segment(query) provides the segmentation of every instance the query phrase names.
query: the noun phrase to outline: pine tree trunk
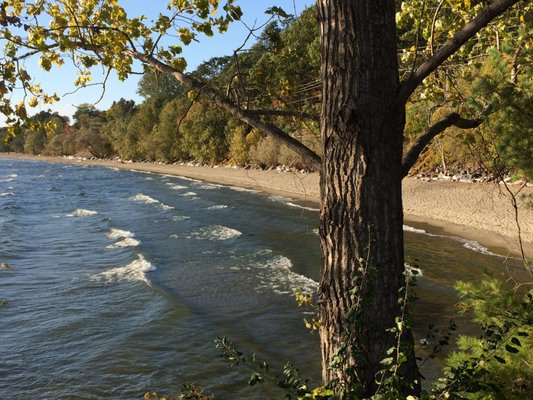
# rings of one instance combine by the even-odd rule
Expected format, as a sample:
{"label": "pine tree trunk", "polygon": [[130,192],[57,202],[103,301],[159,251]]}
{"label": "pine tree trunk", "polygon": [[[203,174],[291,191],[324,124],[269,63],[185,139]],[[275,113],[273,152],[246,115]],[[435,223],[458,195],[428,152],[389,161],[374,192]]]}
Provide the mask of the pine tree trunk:
{"label": "pine tree trunk", "polygon": [[[382,369],[380,361],[387,357],[386,350],[396,345],[395,334],[385,331],[395,325],[395,317],[401,313],[398,303],[399,290],[404,286],[403,221],[401,190],[402,172],[401,163],[405,108],[393,102],[399,87],[398,65],[396,60],[395,0],[318,0],[321,40],[323,95],[321,129],[324,148],[321,189],[322,193],[320,237],[323,257],[319,297],[323,367],[323,378],[326,383],[337,379],[341,385],[359,384],[355,394],[369,396],[376,390],[376,373]],[[414,377],[416,373],[411,332],[406,332],[403,339],[408,345],[407,375]]]}

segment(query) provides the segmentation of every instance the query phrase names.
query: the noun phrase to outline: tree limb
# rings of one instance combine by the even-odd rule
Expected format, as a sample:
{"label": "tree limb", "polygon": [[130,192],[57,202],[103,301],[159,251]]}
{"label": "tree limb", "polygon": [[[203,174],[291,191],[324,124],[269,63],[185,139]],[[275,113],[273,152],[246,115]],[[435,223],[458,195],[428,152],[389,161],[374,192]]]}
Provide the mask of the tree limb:
{"label": "tree limb", "polygon": [[450,126],[455,126],[464,129],[470,129],[478,127],[482,123],[482,119],[471,120],[462,118],[458,113],[451,113],[433,125],[421,136],[417,140],[412,146],[402,160],[402,177],[406,177],[410,170],[415,163],[422,152],[435,136],[441,133]]}
{"label": "tree limb", "polygon": [[248,114],[252,115],[281,116],[294,117],[302,119],[308,119],[316,121],[319,121],[319,116],[308,113],[288,110],[282,110],[260,109],[253,109],[251,110],[245,110]]}
{"label": "tree limb", "polygon": [[177,70],[151,56],[128,48],[124,53],[136,59],[149,65],[163,73],[172,76],[181,83],[191,88],[202,92],[204,97],[223,108],[235,117],[251,126],[256,128],[271,136],[285,145],[289,148],[294,151],[312,166],[318,169],[321,164],[321,158],[314,152],[306,146],[279,128],[269,123],[263,121],[246,110],[241,109],[228,98],[209,86],[193,77]]}
{"label": "tree limb", "polygon": [[464,44],[494,19],[502,14],[515,4],[522,0],[495,0],[481,11],[473,20],[468,23],[460,30],[428,59],[419,66],[408,79],[403,82],[398,93],[398,100],[401,104],[405,104],[410,96],[414,91],[422,82],[429,75],[453,54]]}

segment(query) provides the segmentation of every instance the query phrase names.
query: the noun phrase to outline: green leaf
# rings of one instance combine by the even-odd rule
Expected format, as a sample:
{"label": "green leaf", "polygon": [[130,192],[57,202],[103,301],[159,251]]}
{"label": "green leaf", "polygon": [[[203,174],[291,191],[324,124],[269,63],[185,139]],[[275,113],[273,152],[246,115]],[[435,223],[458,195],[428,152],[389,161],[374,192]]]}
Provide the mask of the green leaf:
{"label": "green leaf", "polygon": [[272,7],[268,8],[265,12],[265,14],[267,14],[280,17],[281,18],[288,18],[291,16],[285,12],[282,8],[275,6]]}
{"label": "green leaf", "polygon": [[392,357],[387,357],[380,361],[380,364],[384,366],[386,366],[390,365],[394,362],[394,358]]}

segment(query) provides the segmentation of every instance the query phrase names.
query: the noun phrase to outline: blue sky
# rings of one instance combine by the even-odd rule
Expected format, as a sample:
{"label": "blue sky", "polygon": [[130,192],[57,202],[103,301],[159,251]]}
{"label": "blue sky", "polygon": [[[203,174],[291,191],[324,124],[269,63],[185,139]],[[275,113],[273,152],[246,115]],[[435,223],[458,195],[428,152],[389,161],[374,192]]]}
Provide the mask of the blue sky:
{"label": "blue sky", "polygon": [[[76,111],[76,106],[82,103],[96,103],[102,95],[102,86],[96,86],[79,89],[74,94],[75,87],[73,83],[76,75],[73,69],[66,64],[61,68],[47,73],[40,70],[35,59],[26,62],[26,66],[33,75],[37,81],[41,82],[44,89],[50,92],[56,92],[61,96],[61,101],[51,106],[37,107],[34,112],[49,108],[63,115],[71,116]],[[217,34],[212,38],[200,37],[198,42],[184,47],[183,54],[188,64],[188,70],[192,70],[203,61],[213,57],[232,54],[233,50],[241,46],[248,32],[242,22],[236,22],[231,25],[229,31],[221,35]],[[242,0],[237,2],[242,8],[244,15],[242,20],[249,26],[255,25],[259,26],[269,18],[264,13],[265,9],[274,6],[282,7],[289,14],[298,14],[305,8],[313,4],[313,0],[270,0],[265,2],[257,0]],[[116,100],[122,98],[133,99],[137,102],[143,101],[136,92],[139,75],[133,75],[125,82],[120,82],[112,72],[107,82],[105,92],[101,100],[96,104],[96,108],[107,109]],[[164,0],[154,0],[148,1],[128,0],[123,2],[130,16],[145,14],[150,18],[154,16],[169,3]],[[93,81],[97,82],[101,81],[97,68]]]}

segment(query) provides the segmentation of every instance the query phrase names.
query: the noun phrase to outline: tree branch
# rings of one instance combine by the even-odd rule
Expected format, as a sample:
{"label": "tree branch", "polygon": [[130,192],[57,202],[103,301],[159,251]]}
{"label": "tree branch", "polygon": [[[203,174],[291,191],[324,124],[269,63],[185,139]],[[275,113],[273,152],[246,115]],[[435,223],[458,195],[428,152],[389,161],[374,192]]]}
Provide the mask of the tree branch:
{"label": "tree branch", "polygon": [[515,4],[522,0],[495,0],[481,11],[473,20],[469,22],[427,60],[420,65],[409,78],[402,83],[398,95],[398,100],[401,104],[405,104],[410,96],[414,91],[422,82],[429,75],[453,54],[464,44],[494,19],[502,14]]}
{"label": "tree branch", "polygon": [[308,113],[289,110],[281,110],[259,109],[254,109],[250,110],[246,110],[247,114],[254,115],[260,116],[258,115],[275,116],[281,116],[294,117],[302,119],[308,119],[316,121],[319,121],[319,116]]}
{"label": "tree branch", "polygon": [[470,129],[478,127],[482,123],[482,119],[470,120],[462,118],[458,113],[451,113],[433,125],[421,136],[418,139],[412,146],[402,160],[402,171],[403,177],[407,176],[410,170],[415,163],[422,152],[435,136],[441,133],[450,126],[455,126],[464,129]]}
{"label": "tree branch", "polygon": [[133,50],[129,49],[124,51],[125,54],[153,67],[161,72],[173,77],[181,83],[191,88],[202,92],[203,96],[223,108],[235,117],[251,126],[260,130],[274,138],[294,151],[312,166],[318,169],[321,163],[321,158],[314,152],[306,146],[279,128],[269,123],[263,121],[246,110],[241,109],[228,98],[209,86],[193,77],[183,73],[149,55]]}

